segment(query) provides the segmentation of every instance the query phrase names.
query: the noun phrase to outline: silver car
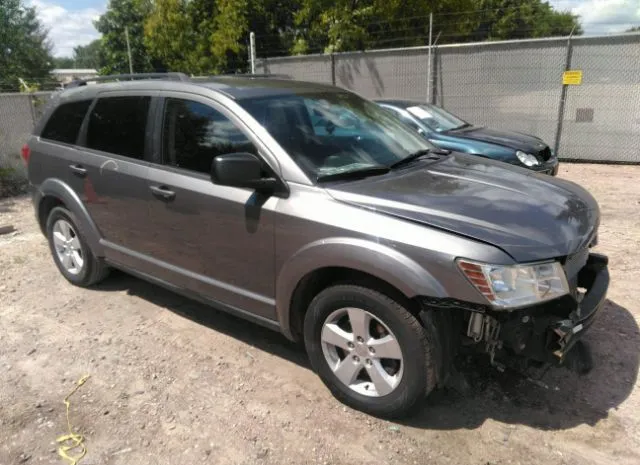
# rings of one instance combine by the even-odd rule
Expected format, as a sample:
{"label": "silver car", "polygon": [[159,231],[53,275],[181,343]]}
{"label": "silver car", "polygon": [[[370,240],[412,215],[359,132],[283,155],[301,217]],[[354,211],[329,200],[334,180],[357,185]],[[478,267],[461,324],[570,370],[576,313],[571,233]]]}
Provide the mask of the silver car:
{"label": "silver car", "polygon": [[178,74],[125,76],[132,81],[111,82],[105,77],[92,86],[81,80],[55,97],[24,149],[37,219],[49,242],[52,256],[62,275],[74,285],[91,286],[104,278],[112,266],[262,325],[304,343],[312,365],[331,392],[343,403],[374,415],[390,417],[407,414],[436,387],[446,383],[455,356],[464,350],[484,353],[498,369],[517,362],[588,367],[573,355],[586,350],[573,350],[603,304],[609,281],[606,257],[589,252],[597,240],[600,211],[592,196],[575,184],[479,157],[439,151],[391,113],[351,92],[334,87],[283,79],[228,77],[194,80]]}

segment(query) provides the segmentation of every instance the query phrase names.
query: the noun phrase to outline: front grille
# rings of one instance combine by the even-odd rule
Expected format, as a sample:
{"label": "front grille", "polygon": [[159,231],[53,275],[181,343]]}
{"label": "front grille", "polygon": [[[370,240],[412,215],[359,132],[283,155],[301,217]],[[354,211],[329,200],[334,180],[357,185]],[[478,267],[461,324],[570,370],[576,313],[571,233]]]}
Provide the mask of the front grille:
{"label": "front grille", "polygon": [[546,162],[547,161],[551,158],[551,149],[547,146],[542,150],[538,152],[538,157],[542,159],[542,160]]}

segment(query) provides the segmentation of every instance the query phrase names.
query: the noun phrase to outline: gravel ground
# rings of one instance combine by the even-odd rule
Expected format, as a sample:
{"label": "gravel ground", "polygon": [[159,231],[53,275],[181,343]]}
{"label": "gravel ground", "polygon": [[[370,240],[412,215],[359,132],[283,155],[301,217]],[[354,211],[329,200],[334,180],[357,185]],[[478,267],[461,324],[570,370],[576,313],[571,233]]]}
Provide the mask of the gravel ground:
{"label": "gravel ground", "polygon": [[539,383],[477,366],[465,372],[471,386],[469,393],[437,391],[415,417],[403,423],[385,422],[348,409],[335,401],[310,369],[304,353],[279,335],[198,304],[119,272],[89,291],[69,285],[56,270],[27,198],[0,201],[0,224],[14,224],[18,231],[0,238],[0,463],[63,463],[56,453],[55,437],[66,433],[64,398],[83,374],[92,376],[71,398],[71,422],[86,438],[87,454],[81,464],[387,464],[636,464],[640,463],[640,391],[637,386],[640,304],[640,256],[640,167],[564,164],[559,175],[584,185],[598,198],[603,214],[598,250],[610,256],[612,282],[607,305],[586,338],[593,350],[596,368],[583,378],[562,369],[551,369]]}

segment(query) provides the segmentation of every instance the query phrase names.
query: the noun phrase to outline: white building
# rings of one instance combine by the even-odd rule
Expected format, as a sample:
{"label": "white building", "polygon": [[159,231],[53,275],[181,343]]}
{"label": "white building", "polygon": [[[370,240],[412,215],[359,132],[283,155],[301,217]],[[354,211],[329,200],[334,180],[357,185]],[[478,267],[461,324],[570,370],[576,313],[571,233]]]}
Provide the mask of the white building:
{"label": "white building", "polygon": [[98,75],[98,71],[94,69],[53,69],[51,73],[58,81],[64,84],[71,82],[75,79],[84,78],[89,78],[94,77]]}

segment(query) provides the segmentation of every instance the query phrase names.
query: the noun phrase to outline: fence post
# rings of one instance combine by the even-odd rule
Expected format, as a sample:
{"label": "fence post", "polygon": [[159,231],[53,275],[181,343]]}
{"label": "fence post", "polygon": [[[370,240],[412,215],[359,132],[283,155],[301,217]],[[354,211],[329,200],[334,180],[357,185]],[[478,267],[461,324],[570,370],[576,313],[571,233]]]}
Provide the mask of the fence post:
{"label": "fence post", "polygon": [[[554,145],[554,153],[557,158],[558,155],[563,125],[565,104],[568,87],[569,86],[563,83],[559,105],[557,123]],[[575,27],[573,28],[567,40],[567,50],[564,71],[568,71],[571,67],[572,53],[572,38]]]}
{"label": "fence post", "polygon": [[254,32],[250,32],[250,56],[249,54],[250,62],[250,68],[251,74],[255,74],[256,63],[256,51],[255,34]]}
{"label": "fence post", "polygon": [[125,27],[125,35],[127,51],[129,67],[130,74],[134,74],[133,71],[132,56],[129,37],[128,27]]}
{"label": "fence post", "polygon": [[427,103],[431,103],[431,92],[432,84],[431,80],[432,70],[432,35],[433,17],[433,13],[430,13],[429,18],[429,33],[428,37],[429,39],[428,58],[427,81]]}
{"label": "fence post", "polygon": [[[439,53],[437,45],[441,34],[440,30],[437,35],[430,48],[434,49],[433,58],[431,64],[432,69],[432,73],[429,84],[429,88],[432,90],[430,99],[427,103],[437,104],[438,92],[438,79],[441,77],[438,71],[438,65]],[[442,101],[440,103],[442,106]]]}
{"label": "fence post", "polygon": [[333,52],[330,54],[331,72],[331,81],[333,86],[337,85],[336,84],[336,77],[335,60],[335,56]]}
{"label": "fence post", "polygon": [[31,116],[32,118],[33,126],[34,128],[38,120],[35,108],[34,95],[33,93],[29,93],[28,95],[27,93],[29,100],[29,104]]}

